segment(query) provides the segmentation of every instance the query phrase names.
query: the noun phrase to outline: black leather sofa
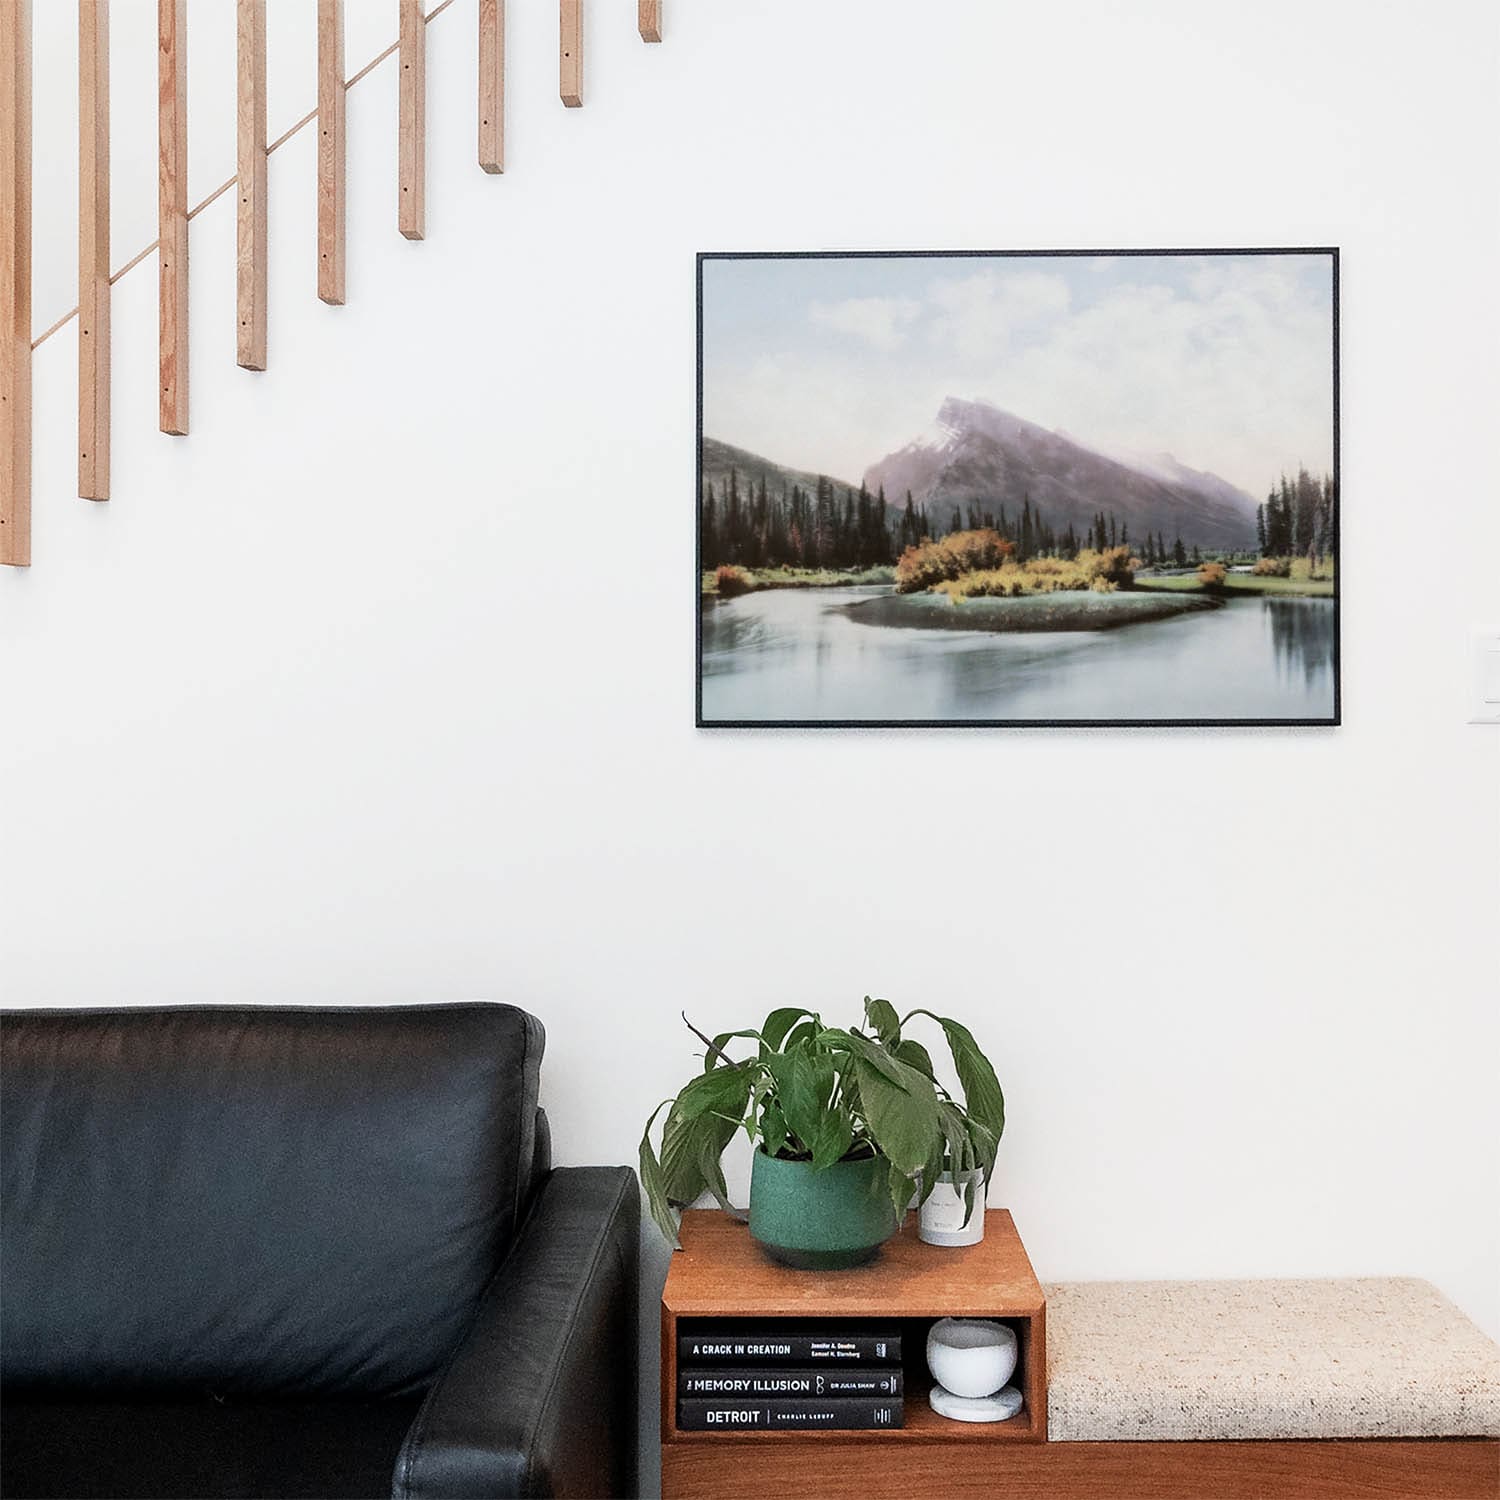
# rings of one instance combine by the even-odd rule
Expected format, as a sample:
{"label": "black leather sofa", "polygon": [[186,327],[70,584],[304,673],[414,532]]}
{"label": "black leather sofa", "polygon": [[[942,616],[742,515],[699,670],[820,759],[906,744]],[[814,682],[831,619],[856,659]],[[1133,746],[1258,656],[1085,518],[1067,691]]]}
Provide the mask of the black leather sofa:
{"label": "black leather sofa", "polygon": [[3,1012],[0,1022],[0,1490],[7,1497],[374,1497],[622,1496],[635,1493],[639,1188],[628,1168],[551,1168],[547,1123],[537,1104],[543,1027],[508,1005],[467,1004],[387,1008],[195,1008]]}

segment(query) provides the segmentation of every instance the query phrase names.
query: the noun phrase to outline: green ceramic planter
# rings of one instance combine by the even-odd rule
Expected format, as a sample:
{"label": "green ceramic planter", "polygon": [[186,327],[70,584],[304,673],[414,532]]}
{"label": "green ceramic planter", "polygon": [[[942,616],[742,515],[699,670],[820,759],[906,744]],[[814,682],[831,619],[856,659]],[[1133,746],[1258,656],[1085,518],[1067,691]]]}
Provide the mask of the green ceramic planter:
{"label": "green ceramic planter", "polygon": [[753,1156],[749,1210],[749,1232],[775,1260],[800,1269],[844,1269],[868,1262],[899,1226],[888,1188],[888,1161],[883,1157],[841,1162],[818,1172],[808,1162],[782,1161],[757,1150]]}

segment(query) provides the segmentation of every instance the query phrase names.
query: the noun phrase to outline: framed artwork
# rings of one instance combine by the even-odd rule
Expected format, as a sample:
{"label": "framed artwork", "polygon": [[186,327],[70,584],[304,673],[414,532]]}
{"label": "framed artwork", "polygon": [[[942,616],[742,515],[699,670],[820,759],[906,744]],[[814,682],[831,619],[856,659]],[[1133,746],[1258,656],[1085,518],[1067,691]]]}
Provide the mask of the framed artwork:
{"label": "framed artwork", "polygon": [[1338,251],[1310,249],[701,254],[698,261],[697,723],[701,726],[867,726],[1336,725],[1339,721]]}

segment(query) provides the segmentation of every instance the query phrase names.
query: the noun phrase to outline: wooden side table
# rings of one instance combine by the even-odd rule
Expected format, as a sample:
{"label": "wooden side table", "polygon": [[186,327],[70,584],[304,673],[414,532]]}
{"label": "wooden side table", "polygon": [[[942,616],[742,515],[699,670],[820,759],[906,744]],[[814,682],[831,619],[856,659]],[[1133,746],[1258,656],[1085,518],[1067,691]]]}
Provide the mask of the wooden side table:
{"label": "wooden side table", "polygon": [[[662,1299],[661,1419],[663,1500],[727,1500],[753,1494],[787,1500],[806,1495],[831,1500],[895,1493],[912,1499],[953,1494],[955,1471],[971,1486],[991,1470],[998,1484],[1004,1474],[998,1458],[1016,1444],[1039,1443],[1046,1439],[1045,1299],[1008,1211],[988,1210],[985,1239],[975,1247],[939,1248],[918,1241],[914,1216],[867,1267],[835,1272],[798,1272],[772,1263],[740,1223],[712,1210],[684,1214],[680,1252],[674,1254]],[[865,1320],[901,1327],[906,1397],[904,1428],[872,1431],[679,1431],[677,1427],[677,1340],[693,1321],[735,1319]],[[1020,1348],[1018,1378],[1025,1404],[1018,1416],[999,1424],[964,1424],[939,1417],[929,1408],[924,1336],[932,1321],[945,1315],[1002,1318],[1017,1329]]]}

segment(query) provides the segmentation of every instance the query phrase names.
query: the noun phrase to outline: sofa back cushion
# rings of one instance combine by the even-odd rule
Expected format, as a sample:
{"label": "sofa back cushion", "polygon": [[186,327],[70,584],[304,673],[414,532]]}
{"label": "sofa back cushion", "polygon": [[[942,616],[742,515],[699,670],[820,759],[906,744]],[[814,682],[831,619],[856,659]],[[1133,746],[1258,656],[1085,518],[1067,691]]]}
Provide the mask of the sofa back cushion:
{"label": "sofa back cushion", "polygon": [[509,1006],[481,1005],[300,1009],[247,1007],[7,1012],[0,1019],[0,1278],[0,1373],[10,1392],[174,1391],[234,1395],[395,1397],[420,1389],[448,1356],[512,1238],[531,1182],[542,1030],[537,1020]]}

